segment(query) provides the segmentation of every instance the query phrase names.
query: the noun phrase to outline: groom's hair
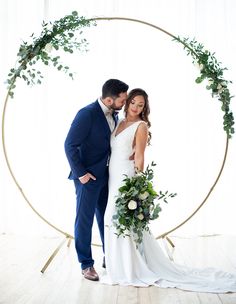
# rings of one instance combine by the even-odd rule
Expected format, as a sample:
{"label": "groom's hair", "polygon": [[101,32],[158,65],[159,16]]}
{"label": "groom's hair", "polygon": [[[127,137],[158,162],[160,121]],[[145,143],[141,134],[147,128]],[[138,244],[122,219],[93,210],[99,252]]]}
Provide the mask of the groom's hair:
{"label": "groom's hair", "polygon": [[124,93],[128,91],[129,86],[125,83],[117,79],[108,79],[104,84],[102,88],[102,98],[110,97],[115,98],[117,98],[118,97],[120,93]]}

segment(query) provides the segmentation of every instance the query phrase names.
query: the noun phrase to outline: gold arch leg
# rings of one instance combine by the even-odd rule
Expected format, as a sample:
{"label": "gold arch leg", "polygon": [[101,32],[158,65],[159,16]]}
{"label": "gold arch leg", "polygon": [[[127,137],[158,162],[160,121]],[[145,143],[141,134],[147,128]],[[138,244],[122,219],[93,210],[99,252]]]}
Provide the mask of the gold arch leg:
{"label": "gold arch leg", "polygon": [[172,248],[175,248],[175,245],[174,244],[168,236],[165,237],[167,241],[168,241]]}
{"label": "gold arch leg", "polygon": [[47,261],[41,270],[41,274],[42,272],[43,274],[48,267],[52,261],[59,251],[66,241],[68,240],[68,248],[71,241],[71,237],[67,236],[63,239],[63,240],[57,247]]}

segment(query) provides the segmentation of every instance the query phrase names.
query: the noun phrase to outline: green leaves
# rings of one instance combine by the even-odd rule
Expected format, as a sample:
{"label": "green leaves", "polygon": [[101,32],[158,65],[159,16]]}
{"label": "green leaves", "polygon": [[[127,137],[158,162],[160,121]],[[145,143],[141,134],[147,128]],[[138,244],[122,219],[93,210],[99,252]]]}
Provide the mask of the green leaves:
{"label": "green leaves", "polygon": [[52,65],[57,68],[58,71],[62,71],[66,73],[73,79],[73,73],[69,73],[69,67],[62,64],[59,60],[61,56],[51,56],[49,53],[57,51],[61,49],[71,54],[76,50],[78,50],[82,52],[87,51],[88,42],[85,38],[78,39],[73,32],[79,30],[79,36],[83,33],[81,29],[84,27],[88,27],[91,25],[97,25],[91,21],[79,16],[77,12],[73,11],[72,13],[52,23],[42,23],[42,31],[39,37],[35,37],[34,32],[31,36],[31,42],[23,42],[20,46],[17,54],[18,58],[18,67],[10,70],[7,81],[9,94],[12,98],[14,95],[15,82],[18,77],[23,79],[28,85],[41,84],[43,76],[40,71],[31,67],[39,61],[43,62],[47,66]]}
{"label": "green leaves", "polygon": [[201,76],[199,77],[197,77],[195,81],[195,82],[199,84],[200,83],[206,78]]}
{"label": "green leaves", "polygon": [[175,40],[179,42],[184,45],[184,49],[187,51],[187,55],[191,55],[194,60],[193,61],[194,65],[199,69],[200,76],[196,78],[195,82],[199,84],[203,82],[204,80],[208,80],[208,84],[206,87],[207,90],[211,90],[212,97],[217,97],[221,104],[221,109],[224,113],[223,118],[223,128],[229,138],[231,138],[234,133],[234,127],[233,129],[234,121],[234,117],[232,112],[230,109],[230,102],[233,96],[231,96],[229,91],[228,86],[232,81],[225,80],[223,77],[223,72],[228,69],[221,66],[221,62],[218,62],[215,56],[215,53],[212,53],[207,50],[204,50],[203,44],[197,42],[195,39],[191,40],[188,38],[183,38],[177,37]]}
{"label": "green leaves", "polygon": [[157,204],[154,209],[151,217],[151,220],[153,220],[159,217],[159,214],[161,211],[162,210],[159,204]]}
{"label": "green leaves", "polygon": [[158,201],[162,199],[166,204],[168,199],[176,196],[176,193],[162,192],[157,193],[153,187],[153,183],[152,182],[154,175],[152,167],[157,166],[153,161],[149,167],[149,164],[144,172],[137,172],[133,177],[129,177],[125,174],[124,183],[119,189],[119,194],[115,202],[116,208],[116,213],[113,217],[113,223],[116,229],[116,233],[118,237],[121,236],[125,237],[133,234],[137,245],[142,242],[143,231],[149,231],[149,222],[159,217],[159,214],[162,210]]}

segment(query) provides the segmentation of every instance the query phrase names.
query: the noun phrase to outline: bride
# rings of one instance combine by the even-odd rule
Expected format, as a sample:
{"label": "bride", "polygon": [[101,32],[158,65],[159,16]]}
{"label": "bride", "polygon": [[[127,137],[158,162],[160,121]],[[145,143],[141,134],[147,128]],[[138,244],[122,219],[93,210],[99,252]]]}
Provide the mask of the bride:
{"label": "bride", "polygon": [[[235,275],[210,268],[202,269],[191,269],[184,266],[178,265],[169,260],[163,252],[153,235],[148,232],[144,231],[142,243],[136,249],[136,244],[132,235],[129,237],[117,237],[115,228],[112,223],[112,217],[115,213],[115,198],[118,194],[118,190],[122,183],[125,173],[128,177],[132,177],[135,173],[135,169],[143,171],[144,167],[144,154],[146,146],[150,141],[151,135],[149,131],[150,123],[148,118],[150,111],[148,97],[147,93],[141,89],[133,89],[128,96],[125,107],[125,118],[119,122],[111,137],[111,148],[112,150],[109,167],[109,195],[108,202],[105,214],[105,250],[106,274],[101,278],[101,282],[107,284],[114,284],[138,286],[143,287],[153,285],[165,288],[172,287],[199,292],[212,292],[216,293],[227,292],[236,292],[236,273]],[[133,160],[129,160],[131,155],[134,155]]]}

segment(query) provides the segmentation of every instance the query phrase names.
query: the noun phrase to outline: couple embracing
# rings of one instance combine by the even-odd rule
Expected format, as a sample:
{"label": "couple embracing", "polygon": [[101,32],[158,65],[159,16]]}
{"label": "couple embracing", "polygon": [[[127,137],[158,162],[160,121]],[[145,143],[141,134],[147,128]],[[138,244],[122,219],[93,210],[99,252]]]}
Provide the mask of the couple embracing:
{"label": "couple embracing", "polygon": [[[65,142],[65,151],[71,170],[69,178],[74,181],[76,193],[76,216],[74,229],[75,245],[83,276],[88,280],[98,281],[99,277],[94,267],[91,246],[93,221],[96,216],[104,253],[103,266],[106,270],[106,274],[101,277],[101,282],[107,284],[114,284],[138,286],[142,287],[153,285],[164,288],[173,287],[186,290],[218,293],[232,291],[236,292],[236,275],[212,269],[191,269],[175,264],[166,257],[155,238],[151,233],[144,231],[142,243],[137,247],[133,237],[117,237],[115,229],[112,223],[112,217],[115,213],[115,201],[125,173],[129,178],[135,175],[136,170],[143,171],[144,165],[144,155],[145,149],[150,140],[151,135],[149,131],[150,124],[148,116],[150,112],[148,96],[144,90],[138,88],[131,90],[127,95],[128,85],[118,79],[108,79],[102,87],[102,96],[94,102],[79,110],[72,123]],[[125,119],[118,120],[117,113],[124,107]]]}

